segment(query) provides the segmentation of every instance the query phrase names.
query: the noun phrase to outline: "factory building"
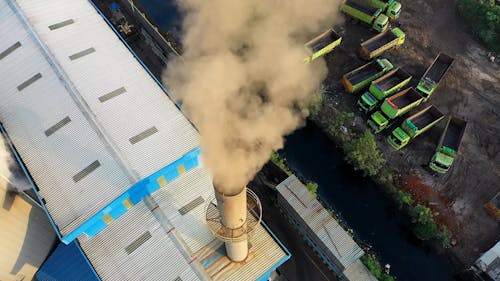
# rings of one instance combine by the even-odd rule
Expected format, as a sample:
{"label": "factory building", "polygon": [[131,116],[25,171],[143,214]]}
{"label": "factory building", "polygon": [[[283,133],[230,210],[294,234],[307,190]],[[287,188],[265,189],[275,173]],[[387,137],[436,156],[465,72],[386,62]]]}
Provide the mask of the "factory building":
{"label": "factory building", "polygon": [[[211,176],[202,163],[198,132],[184,115],[165,89],[151,74],[91,2],[84,0],[0,0],[0,128],[31,184],[61,243],[43,265],[37,275],[38,280],[267,280],[272,272],[290,257],[290,253],[259,219],[255,212],[246,212],[250,222],[256,222],[249,231],[246,259],[234,263],[226,254],[225,242],[216,238],[207,223],[207,209],[216,203]],[[254,198],[250,190],[247,198]]]}

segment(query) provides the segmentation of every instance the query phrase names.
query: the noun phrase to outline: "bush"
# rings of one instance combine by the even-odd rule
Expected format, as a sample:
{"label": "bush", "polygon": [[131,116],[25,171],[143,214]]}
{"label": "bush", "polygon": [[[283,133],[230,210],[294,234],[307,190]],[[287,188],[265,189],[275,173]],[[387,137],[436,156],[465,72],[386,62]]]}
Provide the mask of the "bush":
{"label": "bush", "polygon": [[420,204],[410,209],[409,213],[414,224],[413,227],[413,232],[417,238],[425,241],[434,238],[437,234],[437,227],[433,219],[434,215],[431,210],[427,207]]}
{"label": "bush", "polygon": [[316,197],[317,195],[317,190],[318,186],[317,183],[313,182],[308,182],[306,185],[306,187],[311,194]]}
{"label": "bush", "polygon": [[500,54],[500,6],[495,3],[495,0],[460,0],[458,8],[461,14],[469,23],[474,33],[492,50]]}
{"label": "bush", "polygon": [[440,230],[437,234],[438,237],[441,243],[441,246],[444,248],[450,248],[451,246],[451,240],[453,236],[453,233],[444,225],[443,224],[440,228]]}
{"label": "bush", "polygon": [[277,152],[273,151],[271,155],[270,160],[276,165],[282,169],[288,176],[292,175],[292,173],[291,171],[286,164],[284,160]]}
{"label": "bush", "polygon": [[342,127],[347,127],[353,122],[354,118],[354,113],[350,112],[340,112],[340,113],[336,115],[333,117],[329,127],[330,132],[331,132],[334,137],[339,138],[343,141],[347,141],[347,137],[346,135],[342,129]]}
{"label": "bush", "polygon": [[374,137],[372,133],[367,130],[363,133],[361,135],[357,136],[350,141],[344,143],[345,160],[354,167],[355,170],[363,171],[363,176],[374,176],[378,174],[384,166],[385,160],[381,152],[376,145]]}
{"label": "bush", "polygon": [[364,265],[368,268],[375,278],[376,277],[378,280],[383,281],[394,281],[393,277],[383,272],[381,265],[375,257],[370,255],[365,255],[360,258],[360,259]]}
{"label": "bush", "polygon": [[399,209],[401,209],[406,206],[410,206],[412,205],[414,201],[413,197],[409,193],[399,190],[395,193],[394,194],[394,198],[397,204]]}
{"label": "bush", "polygon": [[318,117],[322,107],[323,103],[323,95],[321,90],[317,90],[311,97],[309,101],[309,116],[312,120],[316,120],[317,116]]}

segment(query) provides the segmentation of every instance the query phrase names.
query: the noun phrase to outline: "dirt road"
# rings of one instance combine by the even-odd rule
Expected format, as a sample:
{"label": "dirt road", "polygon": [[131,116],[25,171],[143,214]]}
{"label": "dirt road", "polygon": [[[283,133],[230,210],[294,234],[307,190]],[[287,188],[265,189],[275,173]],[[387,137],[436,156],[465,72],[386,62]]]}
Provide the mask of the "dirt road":
{"label": "dirt road", "polygon": [[[430,204],[441,204],[438,209],[447,210],[447,215],[453,223],[458,244],[450,250],[458,259],[467,264],[471,263],[483,252],[493,245],[500,237],[500,228],[498,223],[488,216],[483,207],[500,189],[500,64],[490,62],[487,57],[488,50],[475,40],[458,13],[455,0],[402,0],[403,10],[400,20],[401,27],[407,35],[406,41],[402,47],[383,54],[396,66],[401,66],[414,77],[410,84],[415,87],[422,75],[440,51],[455,57],[455,62],[437,90],[426,104],[422,105],[419,109],[431,103],[437,106],[443,113],[457,115],[468,121],[459,155],[448,174],[439,176],[430,173],[425,167],[431,158],[445,124],[442,122],[400,151],[395,151],[384,141],[388,132],[377,136],[379,147],[398,174],[416,177],[435,192],[440,194],[446,198]],[[337,29],[344,36],[341,48],[326,56],[330,73],[325,83],[329,92],[322,113],[325,120],[337,110],[353,110],[358,95],[349,95],[344,93],[340,80],[341,75],[365,63],[356,56],[360,42],[374,35],[367,27],[347,22]],[[367,116],[357,113],[357,125],[363,127]]]}

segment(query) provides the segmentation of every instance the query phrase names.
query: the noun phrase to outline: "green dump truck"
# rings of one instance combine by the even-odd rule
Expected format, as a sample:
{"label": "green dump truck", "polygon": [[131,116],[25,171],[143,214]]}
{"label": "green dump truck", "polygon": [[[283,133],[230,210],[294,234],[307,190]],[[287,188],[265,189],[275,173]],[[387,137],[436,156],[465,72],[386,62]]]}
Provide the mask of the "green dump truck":
{"label": "green dump truck", "polygon": [[420,93],[416,91],[412,88],[408,88],[402,91],[401,91],[396,94],[385,99],[381,106],[379,111],[377,111],[371,115],[367,122],[368,126],[371,128],[374,133],[378,133],[387,128],[394,119],[405,114],[413,108],[421,104],[424,98]]}
{"label": "green dump truck", "polygon": [[306,58],[304,60],[305,63],[308,63],[330,52],[341,43],[342,37],[336,33],[333,29],[330,29],[316,37],[305,44],[306,49],[310,55]]}
{"label": "green dump truck", "polygon": [[381,58],[372,61],[351,71],[347,73],[342,76],[342,82],[344,86],[348,92],[353,93],[358,91],[368,86],[370,82],[380,77],[389,71],[393,69],[393,66],[388,59]]}
{"label": "green dump truck", "polygon": [[396,21],[399,17],[401,12],[402,7],[401,3],[393,0],[365,0],[373,6],[382,9],[385,13],[388,18],[392,21]]}
{"label": "green dump truck", "polygon": [[384,14],[382,9],[375,7],[368,3],[361,0],[344,0],[340,6],[340,10],[347,15],[357,20],[359,20],[369,25],[375,30],[379,32],[384,32],[388,27],[389,22],[389,18]]}
{"label": "green dump truck", "polygon": [[377,104],[385,98],[392,95],[408,84],[413,77],[401,68],[397,68],[387,73],[381,77],[373,81],[370,86],[369,91],[364,93],[360,98],[357,103],[360,110],[366,113],[370,112],[375,108]]}
{"label": "green dump truck", "polygon": [[427,100],[438,86],[440,82],[448,70],[451,66],[454,60],[455,59],[443,53],[439,53],[433,62],[426,71],[421,79],[418,84],[417,89],[424,95]]}
{"label": "green dump truck", "polygon": [[449,117],[446,125],[437,147],[436,151],[429,164],[430,169],[436,172],[443,174],[447,172],[450,168],[457,153],[463,136],[465,131],[466,125],[466,121],[456,117]]}
{"label": "green dump truck", "polygon": [[392,48],[400,45],[404,43],[406,35],[400,28],[395,28],[391,30],[384,32],[373,37],[361,43],[359,53],[362,58],[368,60],[372,59],[380,55],[385,51]]}
{"label": "green dump truck", "polygon": [[431,128],[444,118],[444,114],[437,109],[433,104],[428,107],[405,119],[399,127],[392,131],[392,133],[388,136],[387,141],[394,149],[398,150],[405,146],[413,139],[426,131]]}

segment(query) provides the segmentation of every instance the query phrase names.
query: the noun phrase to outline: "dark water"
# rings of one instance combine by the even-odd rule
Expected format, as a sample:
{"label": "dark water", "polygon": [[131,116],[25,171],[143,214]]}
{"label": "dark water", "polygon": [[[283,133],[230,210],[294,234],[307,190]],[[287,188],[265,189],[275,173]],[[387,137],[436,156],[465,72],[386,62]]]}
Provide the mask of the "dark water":
{"label": "dark water", "polygon": [[309,124],[304,128],[299,130],[287,137],[285,147],[281,152],[286,158],[290,166],[300,175],[318,183],[318,192],[321,198],[333,207],[361,240],[372,246],[378,256],[382,258],[382,262],[391,264],[391,273],[401,281],[442,281],[453,280],[453,267],[451,263],[446,257],[436,254],[412,237],[409,219],[396,209],[382,191],[377,188],[373,182],[364,178],[343,161],[342,151],[336,147],[316,126]]}
{"label": "dark water", "polygon": [[135,0],[146,12],[154,22],[162,31],[167,32],[175,37],[176,40],[179,41],[181,35],[182,25],[182,17],[180,9],[176,6],[175,0]]}

